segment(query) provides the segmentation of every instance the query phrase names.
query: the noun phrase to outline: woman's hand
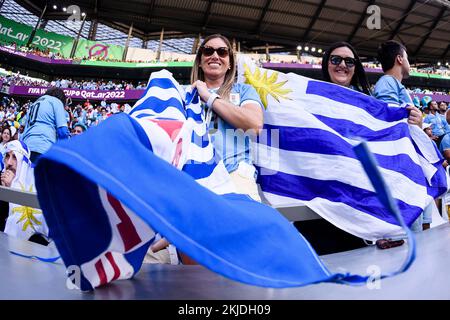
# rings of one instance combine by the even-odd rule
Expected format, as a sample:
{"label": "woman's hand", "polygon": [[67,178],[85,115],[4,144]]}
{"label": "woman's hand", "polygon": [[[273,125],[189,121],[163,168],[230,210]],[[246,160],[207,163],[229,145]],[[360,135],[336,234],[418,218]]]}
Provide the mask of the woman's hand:
{"label": "woman's hand", "polygon": [[206,103],[208,100],[211,94],[209,91],[207,86],[206,83],[200,80],[196,80],[192,85],[192,88],[197,88],[199,95],[202,101]]}
{"label": "woman's hand", "polygon": [[156,242],[156,243],[151,246],[151,250],[155,253],[163,249],[164,249],[169,246],[169,242],[164,238],[161,239]]}

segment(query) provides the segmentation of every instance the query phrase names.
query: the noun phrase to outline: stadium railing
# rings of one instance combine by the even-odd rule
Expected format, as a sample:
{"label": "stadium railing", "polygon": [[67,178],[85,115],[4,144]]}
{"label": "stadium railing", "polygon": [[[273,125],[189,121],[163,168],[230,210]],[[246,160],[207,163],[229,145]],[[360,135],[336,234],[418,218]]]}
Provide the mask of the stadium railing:
{"label": "stadium railing", "polygon": [[[39,202],[36,193],[34,193],[12,189],[8,187],[0,186],[0,200],[7,202],[14,203],[34,208],[40,208]],[[286,218],[290,221],[301,221],[317,219],[321,219],[321,217],[309,208],[305,206],[300,206],[297,204],[293,204],[291,205],[287,205],[280,207],[273,207],[277,210]]]}

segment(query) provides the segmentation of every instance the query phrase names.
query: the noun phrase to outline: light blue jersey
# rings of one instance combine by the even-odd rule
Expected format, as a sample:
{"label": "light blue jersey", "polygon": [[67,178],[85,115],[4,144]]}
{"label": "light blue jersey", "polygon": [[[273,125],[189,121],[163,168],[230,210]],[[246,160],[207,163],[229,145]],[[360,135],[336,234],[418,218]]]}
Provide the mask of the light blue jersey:
{"label": "light blue jersey", "polygon": [[[408,103],[414,105],[412,100],[409,94],[403,84],[399,80],[392,76],[388,75],[383,75],[377,82],[375,86],[374,95],[377,99],[387,103],[394,103],[399,104]],[[411,226],[411,231],[418,232],[423,230],[423,223],[431,223],[431,216],[432,204],[429,204],[424,210],[421,214]],[[433,132],[435,132],[435,128],[433,126]]]}
{"label": "light blue jersey", "polygon": [[57,128],[63,127],[67,127],[66,117],[63,103],[58,98],[48,95],[44,95],[31,105],[22,138],[24,142],[29,148],[31,151],[43,154],[57,141]]}
{"label": "light blue jersey", "polygon": [[[212,142],[216,150],[223,159],[227,171],[231,173],[237,169],[240,162],[244,162],[252,165],[252,157],[250,147],[250,139],[249,135],[244,133],[243,130],[237,129],[219,117],[217,117],[217,121],[212,120],[210,124],[210,132],[215,129],[217,130],[211,137]],[[229,99],[230,102],[237,106],[243,107],[242,106],[249,102],[255,102],[263,108],[259,95],[253,87],[247,84],[240,84],[242,83],[233,85]],[[214,128],[214,123],[217,122],[217,128]]]}
{"label": "light blue jersey", "polygon": [[450,149],[450,135],[448,134],[446,134],[441,141],[439,148],[439,149],[441,152],[442,153],[446,150]]}
{"label": "light blue jersey", "polygon": [[434,114],[429,113],[423,120],[424,123],[428,123],[432,124],[432,131],[433,135],[439,137],[449,132],[450,132],[450,127],[446,120],[447,119],[438,113]]}
{"label": "light blue jersey", "polygon": [[384,102],[389,103],[395,103],[399,104],[408,103],[413,104],[412,100],[409,94],[404,86],[399,80],[392,76],[388,75],[383,75],[377,82],[375,86],[374,95],[375,98]]}

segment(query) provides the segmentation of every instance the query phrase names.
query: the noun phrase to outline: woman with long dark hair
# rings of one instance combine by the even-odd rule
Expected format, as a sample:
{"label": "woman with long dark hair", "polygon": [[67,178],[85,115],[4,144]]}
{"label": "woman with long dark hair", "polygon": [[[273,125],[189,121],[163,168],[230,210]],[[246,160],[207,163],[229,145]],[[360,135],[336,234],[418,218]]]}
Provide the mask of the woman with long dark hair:
{"label": "woman with long dark hair", "polygon": [[367,77],[360,59],[355,49],[348,42],[336,42],[329,47],[324,53],[322,63],[322,69],[323,79],[326,81],[341,85],[366,94],[371,95],[370,86]]}
{"label": "woman with long dark hair", "polygon": [[0,141],[0,171],[2,171],[4,167],[3,160],[3,153],[4,147],[9,141],[13,140],[13,136],[14,136],[12,132],[11,127],[7,126],[5,126],[1,128]]}
{"label": "woman with long dark hair", "polygon": [[5,126],[5,127],[2,128],[1,133],[0,140],[0,144],[3,146],[13,138],[12,133],[10,127]]}
{"label": "woman with long dark hair", "polygon": [[[338,42],[333,44],[325,51],[322,62],[322,66],[323,80],[340,85],[365,94],[371,95],[370,87],[363,67],[359,57],[356,51],[349,43],[343,42]],[[314,220],[298,221],[293,224],[311,244],[319,255],[328,254],[356,249],[366,246],[366,242],[362,239],[355,236],[340,229],[331,223],[324,219],[318,219]]]}

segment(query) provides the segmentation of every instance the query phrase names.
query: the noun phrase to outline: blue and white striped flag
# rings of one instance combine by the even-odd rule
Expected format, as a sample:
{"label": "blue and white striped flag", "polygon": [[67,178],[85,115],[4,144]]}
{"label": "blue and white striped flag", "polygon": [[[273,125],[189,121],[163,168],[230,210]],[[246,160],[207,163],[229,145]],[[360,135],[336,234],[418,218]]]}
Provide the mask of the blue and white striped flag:
{"label": "blue and white striped flag", "polygon": [[254,145],[254,158],[259,169],[258,181],[266,198],[272,205],[279,206],[296,204],[305,205],[341,229],[367,240],[403,236],[404,232],[395,218],[380,202],[361,164],[352,149],[355,145],[365,140],[375,156],[383,176],[393,195],[408,226],[412,224],[428,204],[447,190],[447,178],[442,164],[443,159],[433,143],[419,127],[407,124],[408,110],[398,106],[391,106],[356,91],[330,83],[314,80],[291,73],[287,74],[257,67],[250,59],[241,58],[239,64],[239,81],[254,85],[267,109],[264,115],[264,131]]}
{"label": "blue and white striped flag", "polygon": [[[155,154],[174,165],[179,169],[187,173],[201,185],[219,194],[230,193],[236,191],[222,161],[210,141],[204,112],[198,95],[194,92],[186,92],[177,82],[168,71],[163,70],[152,74],[143,97],[137,101],[130,114],[143,127],[151,141]],[[182,155],[182,159],[173,159]]]}
{"label": "blue and white striped flag", "polygon": [[[119,279],[129,279],[139,271],[145,255],[157,232],[191,258],[213,271],[234,280],[254,285],[278,288],[300,286],[321,282],[332,282],[363,285],[370,277],[330,272],[324,265],[309,244],[288,221],[273,208],[255,201],[245,195],[230,193],[229,177],[222,163],[216,156],[209,140],[196,92],[186,94],[167,71],[153,73],[144,96],[130,113],[115,115],[85,133],[70,140],[58,142],[39,159],[35,171],[38,198],[49,228],[49,237],[53,239],[69,273],[69,282],[86,291]],[[414,258],[412,254],[400,271],[406,270]]]}

